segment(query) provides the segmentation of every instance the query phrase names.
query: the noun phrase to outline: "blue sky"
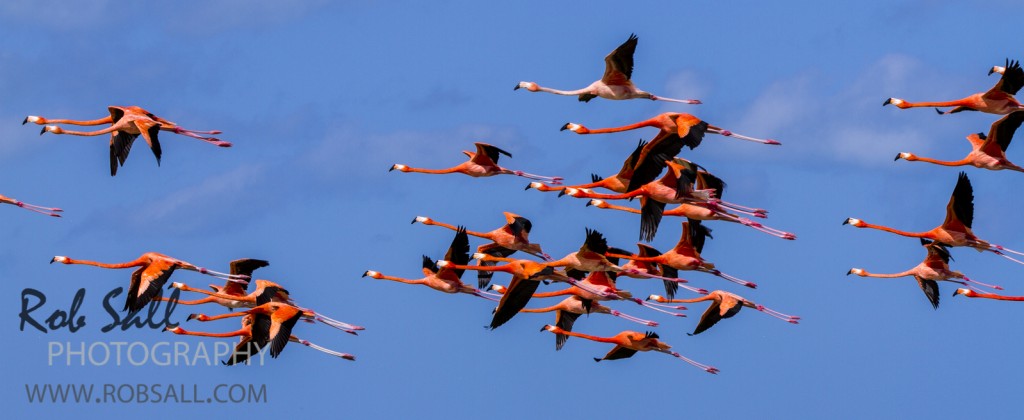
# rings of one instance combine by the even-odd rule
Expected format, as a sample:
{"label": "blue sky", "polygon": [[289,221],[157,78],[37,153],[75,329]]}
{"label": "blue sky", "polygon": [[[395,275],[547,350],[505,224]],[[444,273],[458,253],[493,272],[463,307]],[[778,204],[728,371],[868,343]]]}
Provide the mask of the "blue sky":
{"label": "blue sky", "polygon": [[[1015,2],[962,3],[914,1],[833,4],[661,3],[626,9],[613,2],[492,4],[350,2],[196,1],[179,7],[99,1],[90,4],[17,1],[0,4],[0,130],[0,194],[67,210],[62,221],[3,207],[0,292],[9,297],[0,396],[16,417],[217,415],[255,409],[269,413],[368,417],[522,418],[588,415],[620,419],[641,414],[713,416],[732,404],[747,414],[775,417],[1011,417],[1020,373],[1019,310],[1011,303],[949,298],[954,289],[943,283],[940,310],[934,311],[912,280],[845,277],[849,267],[892,273],[914,267],[925,255],[915,240],[839,225],[847,216],[915,231],[940,224],[958,170],[891,159],[899,151],[955,161],[968,153],[967,133],[987,131],[995,116],[970,113],[939,117],[930,110],[899,110],[879,106],[890,95],[912,100],[954,99],[992,87],[987,68],[1021,56],[1019,28],[999,22],[1024,10]],[[687,337],[705,306],[693,304],[686,319],[672,319],[628,303],[613,307],[660,323],[659,335],[683,354],[722,369],[715,377],[660,354],[641,354],[624,361],[593,364],[609,347],[575,339],[555,353],[551,335],[536,331],[553,316],[521,315],[496,331],[487,331],[492,303],[358,276],[367,268],[402,277],[418,277],[420,254],[441,258],[452,236],[439,228],[408,224],[418,214],[484,231],[501,225],[504,210],[533,220],[532,238],[558,257],[578,248],[586,226],[603,231],[613,245],[632,248],[638,234],[636,217],[584,207],[584,201],[521,190],[527,181],[511,177],[481,179],[386,172],[393,162],[434,168],[457,164],[477,140],[510,150],[509,167],[581,182],[616,171],[639,137],[650,139],[654,130],[585,137],[557,131],[567,120],[598,128],[632,123],[666,111],[684,111],[737,133],[775,138],[785,145],[771,148],[714,136],[684,155],[728,181],[727,199],[770,209],[769,225],[798,234],[790,243],[735,225],[712,224],[715,236],[703,253],[724,271],[760,284],[758,290],[743,290],[709,275],[686,276],[701,287],[729,289],[775,309],[804,317],[797,327],[748,310],[697,337]],[[108,319],[100,303],[105,292],[127,284],[130,272],[45,264],[54,255],[114,262],[130,260],[152,250],[225,271],[228,260],[247,257],[271,260],[258,276],[281,282],[301,304],[368,329],[357,338],[320,326],[300,325],[295,333],[322,345],[358,355],[357,363],[341,361],[295,345],[265,367],[47,366],[47,342],[201,340],[149,331],[99,333]],[[114,105],[139,105],[188,128],[223,130],[233,149],[219,149],[188,138],[164,134],[161,168],[140,143],[114,179],[108,175],[106,137],[38,136],[38,127],[19,125],[24,116],[94,119]],[[28,404],[25,383],[138,383],[267,384],[269,402],[263,406],[203,404]],[[576,99],[511,90],[520,79],[564,89],[582,88],[601,75],[603,57],[632,33],[640,36],[633,81],[660,96],[702,99],[703,105]],[[977,235],[1010,248],[1024,249],[1015,174],[972,169]],[[86,287],[86,327],[76,333],[18,331],[17,312],[21,290],[30,287],[46,292],[48,309],[67,308],[77,288]],[[1020,266],[988,254],[955,248],[953,268],[1021,295]],[[638,325],[595,315],[577,322],[576,331],[607,336]],[[667,219],[653,245],[668,248],[678,239],[678,221]],[[642,296],[660,290],[657,283],[624,279],[620,286]],[[183,271],[173,279],[202,287],[213,280]],[[235,323],[184,327],[225,331]],[[594,388],[615,396],[594,401]],[[1024,160],[1011,146],[1009,159]]]}

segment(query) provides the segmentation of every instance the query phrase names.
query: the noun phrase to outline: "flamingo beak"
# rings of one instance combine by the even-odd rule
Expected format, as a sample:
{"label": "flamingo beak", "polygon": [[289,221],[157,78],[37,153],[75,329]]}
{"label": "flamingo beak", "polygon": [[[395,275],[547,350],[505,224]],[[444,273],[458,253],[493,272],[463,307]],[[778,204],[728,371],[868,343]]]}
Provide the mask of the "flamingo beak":
{"label": "flamingo beak", "polygon": [[894,161],[898,161],[901,158],[902,154],[903,153],[899,153],[899,155],[898,153],[894,159]]}
{"label": "flamingo beak", "polygon": [[568,129],[569,127],[569,123],[565,123],[560,129],[560,131],[564,131]]}
{"label": "flamingo beak", "polygon": [[56,257],[52,257],[49,263],[49,264],[53,264],[56,260]]}
{"label": "flamingo beak", "polygon": [[196,319],[200,316],[197,314],[191,314],[187,317],[186,322],[195,319]]}
{"label": "flamingo beak", "polygon": [[514,90],[518,90],[520,87],[521,86],[517,83],[514,87],[513,91]]}
{"label": "flamingo beak", "polygon": [[849,218],[843,221],[842,225],[846,225],[850,223],[850,219]]}
{"label": "flamingo beak", "polygon": [[888,98],[888,100],[887,98],[883,104],[882,104],[883,106],[891,104],[891,99],[893,98]]}
{"label": "flamingo beak", "polygon": [[[22,125],[23,125],[27,124],[28,120],[28,117],[27,117],[23,120]],[[991,74],[991,69],[990,72],[989,74]]]}
{"label": "flamingo beak", "polygon": [[847,276],[853,273],[853,269],[850,269],[846,274]]}
{"label": "flamingo beak", "polygon": [[566,195],[566,190],[567,189],[563,188],[559,191],[558,196],[558,197],[562,197],[562,196]]}
{"label": "flamingo beak", "polygon": [[46,127],[44,126],[42,130],[41,128],[40,135],[43,135],[46,131]]}

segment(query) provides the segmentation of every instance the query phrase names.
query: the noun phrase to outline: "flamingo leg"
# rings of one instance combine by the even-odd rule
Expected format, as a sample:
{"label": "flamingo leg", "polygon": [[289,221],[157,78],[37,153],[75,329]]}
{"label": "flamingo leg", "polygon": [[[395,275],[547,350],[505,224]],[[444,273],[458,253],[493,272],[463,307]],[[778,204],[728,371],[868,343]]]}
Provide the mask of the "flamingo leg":
{"label": "flamingo leg", "polygon": [[765,313],[769,315],[788,322],[794,324],[798,324],[798,322],[801,318],[798,316],[787,315],[782,313],[763,306],[764,305],[756,305],[755,309],[761,312]]}
{"label": "flamingo leg", "polygon": [[303,345],[325,353],[348,360],[353,361],[355,360],[355,356],[350,354],[334,351],[317,345],[306,340],[304,340],[294,336],[290,336],[290,341],[296,342]]}
{"label": "flamingo leg", "polygon": [[652,327],[655,327],[659,325],[659,323],[643,319],[626,314],[620,312],[616,310],[612,310],[607,314],[618,317],[637,323]]}
{"label": "flamingo leg", "polygon": [[740,279],[722,272],[716,269],[700,269],[699,271],[705,272],[738,284],[751,288],[757,288],[757,284],[755,283]]}
{"label": "flamingo leg", "polygon": [[630,275],[636,275],[640,276],[645,277],[670,281],[678,283],[680,287],[702,295],[708,294],[708,290],[701,288],[697,288],[683,284],[688,282],[687,280],[679,278],[674,278],[666,277],[658,275],[651,274],[637,270],[625,270]]}
{"label": "flamingo leg", "polygon": [[19,201],[12,203],[18,207],[31,211],[38,213],[43,214],[54,217],[61,217],[60,213],[64,211],[59,208],[54,208],[38,206],[26,203]]}
{"label": "flamingo leg", "polygon": [[709,127],[708,132],[717,134],[728,137],[732,137],[737,139],[755,142],[770,145],[781,145],[781,143],[775,140],[771,139],[761,139],[742,135],[733,133],[730,131],[715,127]]}
{"label": "flamingo leg", "polygon": [[1004,288],[998,285],[996,285],[984,283],[970,279],[964,275],[963,280],[966,282],[972,283],[981,286],[986,287],[997,290],[1004,290]]}
{"label": "flamingo leg", "polygon": [[553,185],[560,185],[564,179],[563,177],[551,177],[532,174],[517,170],[507,170],[510,174],[526,178],[549,183]]}
{"label": "flamingo leg", "polygon": [[638,298],[630,298],[630,300],[642,306],[646,307],[655,311],[674,316],[679,317],[685,317],[688,315],[684,314],[670,311],[662,309],[650,304],[650,303]]}
{"label": "flamingo leg", "polygon": [[682,99],[666,98],[657,96],[652,94],[650,97],[651,100],[679,103],[688,104],[693,104],[695,105],[703,103],[699,100],[693,99]]}
{"label": "flamingo leg", "polygon": [[690,364],[712,374],[716,374],[720,372],[720,370],[712,366],[702,364],[695,361],[691,359],[685,357],[676,352],[667,350],[659,350],[658,351],[665,353],[685,361]]}
{"label": "flamingo leg", "polygon": [[220,134],[220,131],[203,131],[187,130],[179,127],[175,127],[169,130],[174,133],[198,139],[211,144],[221,147],[231,147],[232,143],[218,139],[219,138],[202,136],[199,134]]}

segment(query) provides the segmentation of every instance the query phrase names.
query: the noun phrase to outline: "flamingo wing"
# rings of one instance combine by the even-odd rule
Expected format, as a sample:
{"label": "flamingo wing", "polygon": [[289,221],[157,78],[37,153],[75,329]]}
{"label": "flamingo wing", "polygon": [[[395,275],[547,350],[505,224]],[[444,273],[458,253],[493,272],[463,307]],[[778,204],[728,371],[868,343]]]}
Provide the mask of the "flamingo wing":
{"label": "flamingo wing", "polygon": [[502,296],[496,309],[489,327],[491,330],[499,327],[508,321],[522,310],[527,304],[539,286],[540,282],[519,277],[513,277],[506,291]]}
{"label": "flamingo wing", "polygon": [[[563,310],[556,310],[556,326],[561,329],[567,331],[572,331],[576,319],[581,315]],[[569,338],[569,336],[565,334],[556,334],[556,351],[561,349]]]}
{"label": "flamingo wing", "polygon": [[283,311],[286,311],[285,314],[291,313],[291,316],[280,322],[273,323],[270,330],[270,354],[273,359],[279,355],[290,340],[291,332],[296,323],[303,317],[302,312],[293,307],[287,307],[291,309],[280,309],[273,315],[276,316]]}
{"label": "flamingo wing", "polygon": [[424,275],[428,277],[434,275],[439,269],[436,264],[436,262],[432,260],[429,256],[422,255],[422,270]]}
{"label": "flamingo wing", "polygon": [[641,240],[649,242],[653,240],[656,234],[659,225],[663,215],[666,204],[642,195],[641,200],[641,212],[640,235]]}
{"label": "flamingo wing", "polygon": [[999,82],[985,94],[987,95],[997,92],[1002,92],[1009,95],[1015,95],[1024,85],[1024,69],[1022,69],[1018,61],[1011,61],[1007,58],[1005,68]]}
{"label": "flamingo wing", "polygon": [[140,120],[142,119],[133,121],[133,122],[139,130],[142,136],[148,143],[157,161],[159,166],[162,154],[162,149],[158,139],[158,135],[160,128],[160,124],[150,120]]}
{"label": "flamingo wing", "polygon": [[[473,160],[480,159],[481,156],[485,156],[491,161],[490,163],[496,164],[502,154],[510,158],[513,156],[506,151],[492,145],[478,142],[474,143],[477,149],[477,152],[473,158]],[[483,163],[482,161],[477,163]]]}
{"label": "flamingo wing", "polygon": [[616,345],[612,350],[607,353],[602,359],[594,358],[594,360],[598,362],[604,360],[614,360],[627,358],[631,357],[637,353],[637,350],[624,347],[620,345]]}
{"label": "flamingo wing", "polygon": [[579,251],[581,253],[593,252],[603,256],[608,250],[608,246],[607,241],[603,234],[596,230],[586,228],[586,238],[584,243],[581,247]]}
{"label": "flamingo wing", "polygon": [[915,277],[920,287],[925,294],[934,309],[937,309],[940,301],[938,283],[934,280],[927,280],[915,275]]}
{"label": "flamingo wing", "polygon": [[506,225],[510,230],[513,235],[519,237],[525,237],[529,234],[532,229],[532,222],[524,217],[519,216],[515,216],[511,222]]}
{"label": "flamingo wing", "polygon": [[[459,226],[454,237],[452,242],[445,255],[445,260],[450,261],[458,265],[467,265],[470,259],[469,252],[469,245],[468,236],[465,227]],[[454,274],[455,279],[461,279],[464,269],[450,269],[446,268],[437,273],[441,276],[450,273]]]}
{"label": "flamingo wing", "polygon": [[162,287],[177,267],[175,263],[163,260],[152,260],[149,264],[141,267],[133,272],[131,281],[124,309],[133,312],[142,308],[150,302],[156,295],[160,293]]}
{"label": "flamingo wing", "polygon": [[689,219],[689,230],[690,242],[699,255],[702,251],[707,238],[714,238],[711,234],[711,229],[703,225],[700,220]]}
{"label": "flamingo wing", "polygon": [[251,356],[258,354],[262,350],[262,346],[252,340],[250,336],[247,338],[243,338],[237,345],[227,361],[221,362],[225,365],[231,366],[236,364],[247,363]]}
{"label": "flamingo wing", "polygon": [[723,305],[722,299],[714,299],[712,305],[706,310],[693,333],[689,335],[696,335],[702,333],[716,324],[722,319],[732,317],[742,309],[742,305],[737,302],[731,302],[731,305]]}
{"label": "flamingo wing", "polygon": [[667,161],[672,159],[679,154],[683,146],[682,140],[678,135],[668,132],[662,132],[644,146],[635,163],[626,192],[633,191],[650,182],[655,180],[665,167]]}
{"label": "flamingo wing", "polygon": [[[483,253],[491,256],[503,258],[507,257],[517,251],[503,247],[495,243],[489,243],[491,244],[482,245],[477,248],[477,252]],[[494,272],[490,271],[478,271],[478,289],[484,289],[488,285],[493,277]],[[497,262],[491,261],[481,261],[480,266],[492,266],[497,264]]]}
{"label": "flamingo wing", "polygon": [[[641,153],[648,143],[641,139],[640,139],[637,146],[627,159],[624,162],[622,167],[618,173],[619,177],[628,180],[632,178]],[[593,182],[599,182],[602,178],[596,175],[592,175]]]}
{"label": "flamingo wing", "polygon": [[706,133],[708,127],[707,123],[690,114],[680,113],[674,117],[674,121],[677,127],[677,135],[681,140],[682,144],[690,148],[691,150],[699,146]]}
{"label": "flamingo wing", "polygon": [[946,217],[942,226],[960,230],[961,225],[969,229],[972,225],[974,213],[973,194],[973,189],[969,179],[965,172],[960,172],[957,183],[947,205],[946,212]]}
{"label": "flamingo wing", "polygon": [[715,198],[721,199],[726,187],[724,180],[704,170],[698,170],[696,177],[696,188],[701,190],[706,189],[714,189],[715,191],[711,196]]}
{"label": "flamingo wing", "polygon": [[[268,266],[269,262],[264,260],[254,259],[239,259],[230,262],[229,266],[230,270],[230,274],[251,276],[256,269]],[[248,283],[243,283],[227,281],[223,289],[225,293],[236,295],[243,296],[248,287]]]}
{"label": "flamingo wing", "polygon": [[1017,111],[1008,114],[991,125],[989,134],[983,147],[995,142],[1004,153],[1010,144],[1015,133],[1024,120],[1024,112]]}
{"label": "flamingo wing", "polygon": [[633,58],[637,44],[638,38],[635,34],[631,34],[629,38],[622,44],[605,57],[606,68],[601,80],[607,85],[625,85],[630,83],[631,76],[633,68]]}
{"label": "flamingo wing", "polygon": [[126,112],[126,108],[117,106],[108,106],[108,111],[111,116],[111,120],[112,124],[116,124],[124,115]]}
{"label": "flamingo wing", "polygon": [[130,151],[134,141],[139,136],[136,134],[130,134],[124,131],[116,130],[111,132],[110,149],[110,164],[111,176],[116,176],[117,168],[123,165]]}

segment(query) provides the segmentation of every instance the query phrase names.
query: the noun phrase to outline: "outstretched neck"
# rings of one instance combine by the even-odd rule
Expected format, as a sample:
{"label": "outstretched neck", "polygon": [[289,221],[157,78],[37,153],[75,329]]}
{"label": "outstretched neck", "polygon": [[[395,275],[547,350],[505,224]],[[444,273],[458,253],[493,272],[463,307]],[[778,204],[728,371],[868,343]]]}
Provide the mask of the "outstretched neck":
{"label": "outstretched neck", "polygon": [[975,292],[967,296],[971,297],[982,298],[998,300],[1011,301],[1024,301],[1024,296],[1007,296],[995,294]]}
{"label": "outstretched neck", "polygon": [[74,260],[69,258],[63,263],[67,264],[86,265],[112,269],[119,269],[137,267],[145,265],[145,262],[139,260],[122,263],[107,263],[85,260]]}
{"label": "outstretched neck", "polygon": [[880,225],[869,224],[864,222],[863,225],[857,227],[866,228],[870,228],[884,231],[896,234],[903,236],[920,238],[924,238],[928,237],[929,232],[911,232],[903,231]]}
{"label": "outstretched neck", "polygon": [[543,298],[574,294],[573,292],[573,288],[569,288],[561,290],[548,292],[536,293],[531,296],[537,298]]}
{"label": "outstretched neck", "polygon": [[858,275],[863,277],[884,278],[897,278],[910,276],[914,275],[913,270],[909,270],[904,272],[889,274],[884,274],[870,273],[865,271]]}
{"label": "outstretched neck", "polygon": [[921,157],[915,157],[917,158],[907,160],[914,161],[918,161],[930,163],[939,165],[948,166],[962,166],[969,165],[973,162],[968,158],[965,158],[961,160],[957,161],[943,161],[929,158]]}
{"label": "outstretched neck", "polygon": [[540,91],[554,94],[572,96],[579,96],[577,95],[592,93],[589,87],[576,90],[568,91],[555,89],[546,87],[538,86],[536,90]]}
{"label": "outstretched neck", "polygon": [[408,167],[405,171],[408,172],[424,173],[431,174],[445,174],[458,172],[460,168],[459,166],[443,169],[429,169]]}
{"label": "outstretched neck", "polygon": [[618,340],[613,337],[603,337],[590,335],[569,331],[559,329],[556,333],[561,334],[577,337],[599,342],[610,343],[618,344]]}
{"label": "outstretched neck", "polygon": [[658,126],[656,119],[650,119],[636,123],[618,127],[605,128],[593,129],[588,129],[588,132],[583,134],[596,134],[620,132],[625,131],[632,130],[645,127],[651,127]]}

